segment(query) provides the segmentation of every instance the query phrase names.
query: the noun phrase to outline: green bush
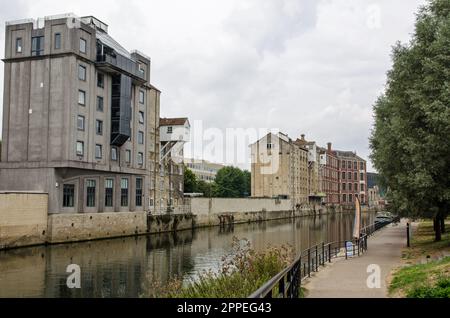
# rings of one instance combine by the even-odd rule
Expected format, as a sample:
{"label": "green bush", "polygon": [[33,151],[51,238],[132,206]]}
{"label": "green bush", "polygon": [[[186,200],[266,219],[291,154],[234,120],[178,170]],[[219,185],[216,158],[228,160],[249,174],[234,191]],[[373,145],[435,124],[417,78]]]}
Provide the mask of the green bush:
{"label": "green bush", "polygon": [[222,259],[222,266],[218,272],[214,272],[210,271],[201,273],[198,278],[185,284],[182,279],[177,278],[171,279],[168,283],[164,284],[158,281],[154,281],[149,292],[144,295],[145,297],[162,298],[246,298],[271,278],[288,266],[293,260],[293,249],[287,246],[275,247],[268,247],[264,252],[256,252],[251,246],[248,240],[239,240],[234,237],[232,251]]}

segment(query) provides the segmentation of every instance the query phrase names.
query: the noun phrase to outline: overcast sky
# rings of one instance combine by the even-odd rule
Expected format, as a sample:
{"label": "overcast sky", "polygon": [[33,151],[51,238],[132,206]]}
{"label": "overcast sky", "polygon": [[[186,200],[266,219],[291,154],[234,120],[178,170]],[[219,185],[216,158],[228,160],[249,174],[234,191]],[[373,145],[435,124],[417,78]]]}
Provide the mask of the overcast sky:
{"label": "overcast sky", "polygon": [[[369,159],[368,139],[372,122],[372,105],[383,89],[387,72],[391,64],[390,58],[391,46],[397,41],[407,42],[413,32],[415,13],[424,0],[250,0],[140,1],[136,0],[118,1],[78,1],[0,0],[0,53],[4,57],[4,21],[72,12],[79,16],[94,15],[109,25],[109,33],[128,50],[138,49],[152,58],[151,82],[162,91],[161,102],[161,117],[189,117],[190,121],[202,120],[204,128],[213,127],[223,131],[227,128],[277,128],[295,138],[302,134],[324,146],[330,140],[336,149],[357,151],[360,156]],[[187,155],[203,156],[197,145],[194,151],[187,149]],[[0,87],[3,87],[3,63],[0,65]]]}

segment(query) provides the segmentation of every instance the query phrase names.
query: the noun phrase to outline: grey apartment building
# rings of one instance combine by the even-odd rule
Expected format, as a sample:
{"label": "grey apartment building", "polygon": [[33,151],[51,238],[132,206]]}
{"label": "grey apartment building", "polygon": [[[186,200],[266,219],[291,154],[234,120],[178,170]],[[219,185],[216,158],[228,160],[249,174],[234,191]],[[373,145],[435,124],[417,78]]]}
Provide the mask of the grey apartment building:
{"label": "grey apartment building", "polygon": [[6,23],[4,74],[3,125],[0,170],[0,191],[37,191],[49,193],[49,213],[86,213],[132,211],[146,211],[150,205],[158,200],[154,185],[158,184],[159,154],[159,91],[150,84],[150,59],[138,51],[128,52],[108,34],[108,26],[93,16],[78,18],[72,15],[63,15],[34,20],[24,20]]}

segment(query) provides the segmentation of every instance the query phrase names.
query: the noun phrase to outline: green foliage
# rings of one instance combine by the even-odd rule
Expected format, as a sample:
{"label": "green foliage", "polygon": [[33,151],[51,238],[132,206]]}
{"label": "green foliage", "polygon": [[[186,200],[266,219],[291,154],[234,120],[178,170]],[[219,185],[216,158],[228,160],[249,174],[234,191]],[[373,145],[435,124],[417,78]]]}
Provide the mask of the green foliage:
{"label": "green foliage", "polygon": [[189,169],[185,167],[184,172],[184,192],[187,193],[196,193],[197,181],[195,174]]}
{"label": "green foliage", "polygon": [[182,280],[174,278],[167,284],[162,284],[154,281],[151,291],[144,296],[148,297],[171,298],[246,298],[254,292],[271,278],[288,266],[293,261],[293,252],[292,248],[284,246],[280,247],[269,247],[265,252],[257,252],[253,250],[247,240],[239,240],[234,237],[232,251],[222,259],[222,266],[218,273],[208,272],[202,273],[197,280],[184,284]]}
{"label": "green foliage", "polygon": [[242,171],[241,169],[234,167],[224,167],[218,171],[215,181],[217,187],[215,190],[215,196],[225,198],[236,198],[245,197],[250,195],[250,173],[247,171]]}
{"label": "green foliage", "polygon": [[396,272],[388,290],[392,293],[400,290],[404,291],[405,296],[411,298],[432,298],[441,297],[450,298],[450,278],[449,274],[450,268],[450,257],[447,257],[439,261],[436,261],[425,264],[421,264],[405,267]]}
{"label": "green foliage", "polygon": [[450,200],[450,21],[450,0],[433,0],[418,13],[414,34],[410,43],[403,45],[398,43],[392,50],[393,67],[388,73],[385,93],[379,97],[374,106],[375,122],[370,141],[372,152],[371,158],[380,174],[382,183],[388,190],[388,196],[395,210],[403,215],[428,217],[437,216],[443,217],[447,214]]}

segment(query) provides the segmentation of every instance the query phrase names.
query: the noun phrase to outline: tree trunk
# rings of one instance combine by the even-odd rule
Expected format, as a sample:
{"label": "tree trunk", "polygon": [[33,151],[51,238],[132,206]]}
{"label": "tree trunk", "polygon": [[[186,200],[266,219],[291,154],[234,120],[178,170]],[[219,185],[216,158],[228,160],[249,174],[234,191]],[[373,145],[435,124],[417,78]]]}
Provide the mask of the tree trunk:
{"label": "tree trunk", "polygon": [[433,221],[434,222],[435,232],[435,241],[437,242],[441,241],[442,238],[441,235],[440,216],[436,216]]}

